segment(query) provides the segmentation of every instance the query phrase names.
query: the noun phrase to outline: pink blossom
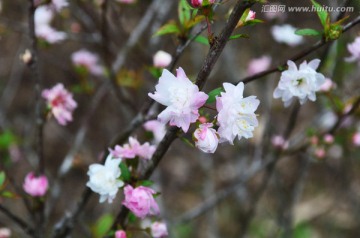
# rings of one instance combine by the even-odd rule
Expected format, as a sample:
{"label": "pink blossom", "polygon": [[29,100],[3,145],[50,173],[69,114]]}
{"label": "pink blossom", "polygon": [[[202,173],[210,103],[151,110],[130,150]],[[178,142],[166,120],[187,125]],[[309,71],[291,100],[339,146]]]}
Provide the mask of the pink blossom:
{"label": "pink blossom", "polygon": [[45,175],[43,175],[36,177],[33,172],[30,172],[25,178],[24,185],[23,183],[23,188],[25,191],[27,193],[32,196],[36,197],[37,196],[44,196],[48,188],[48,181]]}
{"label": "pink blossom", "polygon": [[132,159],[138,156],[141,158],[149,160],[152,156],[156,149],[156,147],[152,145],[151,145],[147,142],[141,145],[137,139],[132,137],[129,138],[129,143],[122,146],[116,145],[114,149],[115,150],[109,149],[113,157],[117,158]]}
{"label": "pink blossom", "polygon": [[249,75],[257,74],[258,73],[268,69],[271,63],[271,57],[267,56],[263,56],[259,58],[252,59],[249,64],[248,67],[247,71]]}
{"label": "pink blossom", "polygon": [[325,82],[321,85],[320,90],[320,91],[325,92],[327,92],[336,87],[336,84],[330,79],[329,78],[325,78]]}
{"label": "pink blossom", "polygon": [[330,134],[325,134],[323,140],[324,138],[324,142],[326,142],[328,144],[332,144],[334,141],[334,136]]}
{"label": "pink blossom", "polygon": [[319,141],[318,137],[316,136],[312,136],[310,139],[310,143],[313,145],[317,145]]}
{"label": "pink blossom", "polygon": [[360,146],[360,132],[355,132],[357,133],[354,133],[352,137],[352,141],[353,145],[358,146]]}
{"label": "pink blossom", "polygon": [[101,75],[103,74],[103,70],[101,66],[100,66],[98,62],[99,60],[98,56],[95,54],[86,50],[82,49],[73,53],[71,57],[73,64],[76,66],[84,67],[85,68],[94,75]]}
{"label": "pink blossom", "polygon": [[164,124],[157,120],[151,120],[149,121],[148,121],[142,126],[146,129],[144,130],[151,131],[153,134],[155,139],[155,143],[159,143],[162,140],[166,133],[166,129]]}
{"label": "pink blossom", "polygon": [[256,12],[251,10],[250,10],[245,20],[245,22],[250,21],[255,19]]}
{"label": "pink blossom", "polygon": [[115,236],[115,238],[127,238],[125,231],[121,230],[117,230],[119,231],[116,231]]}
{"label": "pink blossom", "polygon": [[203,116],[200,116],[198,119],[199,122],[202,123],[206,123],[207,122],[207,118]]}
{"label": "pink blossom", "polygon": [[172,60],[172,56],[168,53],[160,50],[155,54],[153,58],[153,62],[154,66],[160,68],[164,68],[170,65],[170,64]]}
{"label": "pink blossom", "polygon": [[10,238],[11,236],[11,230],[8,228],[0,228],[0,238]]}
{"label": "pink blossom", "polygon": [[286,149],[288,146],[288,141],[287,141],[280,135],[274,135],[271,139],[272,144],[275,148]]}
{"label": "pink blossom", "polygon": [[316,148],[314,153],[317,158],[321,159],[325,157],[326,156],[326,152],[324,148],[318,147],[320,148]]}
{"label": "pink blossom", "polygon": [[351,43],[347,45],[347,48],[349,52],[351,55],[350,57],[345,58],[345,61],[349,62],[353,62],[358,61],[360,62],[360,36],[355,38],[354,42]]}
{"label": "pink blossom", "polygon": [[153,238],[163,238],[168,236],[168,233],[166,224],[163,222],[154,222],[151,226],[151,234]]}
{"label": "pink blossom", "polygon": [[149,93],[148,95],[153,99],[163,105],[168,107],[158,115],[158,119],[163,123],[166,123],[170,121],[170,125],[180,127],[185,132],[187,132],[191,123],[195,122],[199,116],[198,109],[204,105],[208,97],[205,93],[199,91],[199,88],[188,79],[183,69],[181,67],[177,69],[177,75],[176,77],[167,70],[164,69],[157,85],[155,93]]}
{"label": "pink blossom", "polygon": [[125,206],[138,217],[142,219],[143,219],[148,215],[158,215],[159,213],[159,208],[153,196],[156,192],[150,188],[142,186],[140,186],[134,189],[131,185],[127,185],[124,189],[125,199],[123,202],[124,207]]}
{"label": "pink blossom", "polygon": [[206,153],[213,153],[216,151],[219,141],[219,137],[215,129],[212,128],[214,124],[210,123],[205,123],[200,125],[198,129],[196,129],[194,133],[195,143],[196,147]]}
{"label": "pink blossom", "polygon": [[244,85],[241,81],[237,86],[233,85],[229,83],[223,83],[223,87],[225,91],[221,93],[221,97],[216,97],[216,108],[219,113],[217,117],[219,126],[218,133],[220,136],[220,142],[228,141],[232,145],[233,141],[237,136],[239,140],[243,137],[247,139],[253,137],[253,132],[258,123],[255,112],[260,103],[260,102],[255,96],[243,97]]}
{"label": "pink blossom", "polygon": [[50,108],[52,113],[57,120],[60,125],[65,125],[70,121],[72,121],[72,114],[73,110],[77,107],[77,103],[73,100],[73,97],[71,93],[67,91],[61,83],[57,83],[54,87],[50,89],[46,89],[42,91],[42,97],[46,99],[48,107]]}

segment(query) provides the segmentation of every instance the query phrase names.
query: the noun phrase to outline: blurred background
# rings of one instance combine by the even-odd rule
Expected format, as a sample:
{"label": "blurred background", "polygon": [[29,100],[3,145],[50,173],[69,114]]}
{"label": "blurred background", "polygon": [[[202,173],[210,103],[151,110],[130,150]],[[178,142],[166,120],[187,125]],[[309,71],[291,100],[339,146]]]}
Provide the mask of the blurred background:
{"label": "blurred background", "polygon": [[[167,222],[170,237],[208,237],[290,237],[303,238],[307,237],[346,238],[360,237],[360,146],[353,141],[353,134],[360,132],[359,111],[347,119],[337,131],[333,142],[327,144],[319,135],[329,129],[360,94],[359,64],[345,62],[344,58],[350,55],[346,47],[359,35],[360,27],[355,26],[342,35],[340,39],[317,50],[296,63],[317,58],[322,59],[320,71],[336,85],[332,89],[317,94],[317,102],[306,102],[300,109],[287,151],[278,155],[272,138],[285,132],[293,106],[285,109],[282,101],[273,99],[273,91],[280,78],[280,72],[270,74],[246,85],[244,95],[257,95],[261,102],[257,111],[259,124],[252,139],[236,141],[234,146],[225,143],[220,145],[214,154],[206,154],[178,139],[172,144],[152,178],[155,182],[154,189],[162,193],[156,200],[160,203],[161,219]],[[108,0],[106,47],[102,39],[102,26],[101,1],[69,0],[69,5],[54,15],[51,26],[67,34],[65,39],[53,44],[39,40],[39,66],[44,88],[50,88],[60,82],[72,92],[78,105],[74,112],[74,120],[66,126],[59,125],[54,118],[48,117],[44,128],[44,150],[47,175],[51,185],[46,204],[47,224],[46,237],[50,237],[54,225],[68,212],[73,210],[86,187],[88,165],[98,162],[116,135],[124,131],[146,100],[148,92],[153,92],[158,79],[152,74],[153,56],[159,49],[175,55],[177,46],[186,39],[173,35],[153,36],[159,28],[170,21],[178,22],[178,0],[139,0],[131,5]],[[35,147],[36,130],[34,76],[21,58],[30,45],[28,21],[28,1],[0,0],[0,167],[14,182],[7,185],[7,189],[15,193],[13,183],[21,187],[25,176],[28,172],[36,170],[37,162]],[[226,82],[235,83],[255,72],[249,69],[249,62],[266,55],[271,59],[269,68],[282,65],[289,59],[317,42],[319,38],[305,37],[296,45],[276,42],[272,34],[273,25],[291,24],[296,28],[322,28],[315,12],[278,12],[264,12],[263,5],[257,4],[252,9],[263,23],[237,29],[235,34],[246,34],[250,37],[229,41],[202,91],[208,92]],[[122,198],[120,190],[113,204],[98,204],[98,194],[93,195],[78,220],[70,237],[101,237],[98,227],[110,222],[120,209]],[[116,86],[132,103],[131,107],[118,98],[106,75],[93,75],[74,66],[70,56],[81,48],[97,54],[101,66],[112,65],[116,72]],[[183,68],[191,80],[195,80],[209,49],[208,45],[193,41],[184,51],[176,65]],[[230,10],[236,1],[229,0],[217,5],[212,30],[217,36],[225,24]],[[29,223],[31,219],[21,199],[0,197],[0,203]],[[351,6],[354,11],[344,12],[348,23],[360,15],[360,2],[340,0],[319,1],[320,4],[328,6]],[[256,196],[263,179],[263,167],[277,155],[279,158],[262,196]],[[10,228],[14,237],[26,237],[22,230],[4,215],[0,213],[0,227]],[[311,6],[310,0],[296,1],[270,1],[264,5]],[[144,142],[152,139],[140,125],[132,135]],[[149,237],[145,232],[130,231],[132,237]],[[318,141],[301,150],[296,148],[318,137]],[[204,24],[204,20],[189,33],[194,35]],[[331,12],[331,18],[336,20],[338,12]],[[191,141],[191,133],[183,136]],[[206,31],[201,34],[207,38]],[[139,226],[140,222],[131,225]]]}

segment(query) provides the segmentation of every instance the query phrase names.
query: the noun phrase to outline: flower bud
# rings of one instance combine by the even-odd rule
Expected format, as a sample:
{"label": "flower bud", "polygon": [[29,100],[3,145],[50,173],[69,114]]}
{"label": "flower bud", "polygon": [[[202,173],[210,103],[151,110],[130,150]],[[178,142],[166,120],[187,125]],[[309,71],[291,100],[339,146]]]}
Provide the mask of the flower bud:
{"label": "flower bud", "polygon": [[23,190],[24,188],[25,192],[32,196],[36,197],[37,196],[44,196],[48,188],[48,181],[46,177],[46,176],[43,175],[36,177],[33,172],[30,172],[26,177],[23,186]]}
{"label": "flower bud", "polygon": [[155,67],[160,68],[164,68],[170,65],[170,64],[172,60],[172,56],[168,53],[160,50],[154,55],[153,59],[153,63]]}
{"label": "flower bud", "polygon": [[151,233],[152,237],[156,238],[160,238],[167,237],[168,235],[168,233],[166,225],[164,222],[154,222],[151,226]]}
{"label": "flower bud", "polygon": [[213,124],[211,123],[205,123],[200,125],[198,129],[196,129],[194,133],[195,143],[196,147],[206,153],[214,153],[217,148],[219,142],[219,138],[217,133],[215,129],[212,128]]}

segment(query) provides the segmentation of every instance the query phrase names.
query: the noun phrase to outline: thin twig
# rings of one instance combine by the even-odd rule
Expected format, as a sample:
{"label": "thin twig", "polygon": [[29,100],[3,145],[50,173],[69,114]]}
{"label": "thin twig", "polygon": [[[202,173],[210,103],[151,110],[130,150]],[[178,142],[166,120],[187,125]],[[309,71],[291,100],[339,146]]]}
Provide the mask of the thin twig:
{"label": "thin twig", "polygon": [[0,211],[3,213],[18,225],[24,230],[24,232],[31,236],[34,236],[35,234],[35,233],[34,229],[30,227],[27,223],[20,218],[18,217],[5,207],[0,204]]}

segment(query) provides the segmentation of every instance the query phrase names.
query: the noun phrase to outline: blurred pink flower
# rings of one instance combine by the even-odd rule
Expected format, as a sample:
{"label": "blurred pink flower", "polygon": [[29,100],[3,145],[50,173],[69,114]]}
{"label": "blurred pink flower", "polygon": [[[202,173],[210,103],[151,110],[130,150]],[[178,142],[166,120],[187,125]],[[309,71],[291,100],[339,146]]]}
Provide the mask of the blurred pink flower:
{"label": "blurred pink flower", "polygon": [[195,142],[195,146],[201,150],[206,153],[213,153],[216,151],[219,141],[219,137],[215,129],[212,128],[214,124],[210,123],[205,123],[200,125],[198,129],[195,130],[194,134]]}
{"label": "blurred pink flower", "polygon": [[124,207],[125,206],[138,217],[142,219],[149,215],[158,215],[159,213],[159,208],[153,196],[156,192],[150,188],[142,186],[140,186],[134,189],[131,185],[127,185],[124,189],[125,199],[123,202]]}
{"label": "blurred pink flower", "polygon": [[290,46],[296,46],[302,43],[303,41],[303,37],[295,34],[296,28],[288,24],[284,24],[286,25],[276,25],[271,28],[271,32],[273,37],[276,41],[280,43],[284,43]]}
{"label": "blurred pink flower", "polygon": [[25,178],[24,185],[23,183],[23,188],[25,191],[27,193],[32,196],[36,197],[37,196],[44,196],[48,188],[48,181],[45,175],[43,175],[36,177],[33,172],[30,172]]}
{"label": "blurred pink flower", "polygon": [[151,234],[153,238],[163,238],[168,236],[168,233],[166,224],[163,222],[154,222],[151,226]]}
{"label": "blurred pink flower", "polygon": [[161,68],[165,68],[170,65],[170,64],[172,60],[172,56],[168,53],[160,50],[154,55],[153,59],[153,63],[155,67]]}
{"label": "blurred pink flower", "polygon": [[131,4],[136,2],[136,0],[115,0],[120,3]]}
{"label": "blurred pink flower", "polygon": [[125,231],[121,230],[117,230],[119,231],[116,231],[115,236],[115,238],[127,238]]}
{"label": "blurred pink flower", "polygon": [[336,87],[336,85],[331,79],[327,78],[325,78],[325,81],[321,86],[319,91],[326,92],[327,92]]}
{"label": "blurred pink flower", "polygon": [[102,75],[103,73],[103,69],[99,63],[98,64],[99,58],[96,54],[83,49],[73,53],[71,57],[72,61],[72,63],[76,66],[81,66],[85,68],[91,73],[94,75]]}
{"label": "blurred pink flower", "polygon": [[279,135],[275,135],[271,138],[271,142],[272,144],[275,148],[286,149],[288,148],[288,143],[289,145],[288,141],[287,141],[282,137],[284,136]]}
{"label": "blurred pink flower", "polygon": [[332,144],[334,141],[334,136],[330,134],[325,134],[323,140],[324,138],[324,142],[326,142],[328,144]]}
{"label": "blurred pink flower", "polygon": [[109,149],[109,150],[113,157],[118,158],[128,159],[132,159],[138,156],[141,158],[149,160],[152,156],[156,149],[156,147],[152,145],[151,145],[147,142],[141,145],[137,139],[133,137],[129,137],[129,143],[122,146],[116,145],[114,149],[115,150]]}
{"label": "blurred pink flower", "polygon": [[[199,7],[201,7],[203,3],[203,0],[191,0],[191,5],[196,8]],[[210,5],[211,4],[212,4],[216,1],[214,0],[210,0],[208,1]]]}
{"label": "blurred pink flower", "polygon": [[176,78],[172,73],[165,69],[164,69],[157,85],[155,93],[149,93],[148,96],[163,105],[168,106],[158,115],[158,119],[163,123],[166,123],[170,121],[170,125],[180,127],[185,132],[187,132],[191,123],[195,122],[199,116],[198,109],[204,105],[208,97],[205,93],[199,91],[198,86],[191,82],[187,77],[183,69],[181,67],[177,69],[177,74]]}
{"label": "blurred pink flower", "polygon": [[67,91],[61,83],[57,83],[54,87],[50,89],[46,89],[42,91],[42,97],[46,99],[48,107],[50,108],[52,113],[57,120],[60,125],[65,125],[70,121],[72,121],[72,114],[73,110],[77,107],[77,103],[74,101],[71,93]]}
{"label": "blurred pink flower", "polygon": [[146,129],[144,130],[151,131],[153,134],[155,139],[155,143],[159,143],[162,140],[166,133],[166,129],[164,124],[157,120],[151,120],[149,121],[148,121],[142,126]]}
{"label": "blurred pink flower", "polygon": [[353,145],[358,146],[360,146],[360,132],[355,132],[357,133],[354,133],[352,137],[352,141]]}
{"label": "blurred pink flower", "polygon": [[354,42],[348,44],[347,47],[348,50],[351,55],[350,57],[345,58],[345,61],[349,62],[353,62],[358,61],[360,62],[360,36],[355,38]]}
{"label": "blurred pink flower", "polygon": [[49,6],[45,5],[47,6],[41,6],[36,8],[35,13],[35,32],[36,36],[51,44],[59,42],[65,39],[66,39],[66,33],[58,31],[51,27],[50,24],[54,16],[53,10]]}
{"label": "blurred pink flower", "polygon": [[11,230],[8,228],[0,228],[0,238],[10,238],[11,236]]}
{"label": "blurred pink flower", "polygon": [[271,57],[267,56],[261,56],[263,57],[253,59],[249,62],[248,69],[247,71],[249,75],[257,74],[258,73],[268,69],[271,63]]}
{"label": "blurred pink flower", "polygon": [[316,157],[321,159],[325,157],[326,156],[326,152],[324,148],[318,147],[320,148],[316,148],[314,153]]}

